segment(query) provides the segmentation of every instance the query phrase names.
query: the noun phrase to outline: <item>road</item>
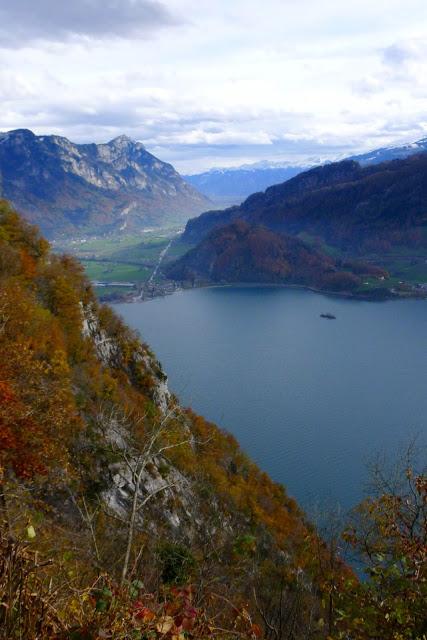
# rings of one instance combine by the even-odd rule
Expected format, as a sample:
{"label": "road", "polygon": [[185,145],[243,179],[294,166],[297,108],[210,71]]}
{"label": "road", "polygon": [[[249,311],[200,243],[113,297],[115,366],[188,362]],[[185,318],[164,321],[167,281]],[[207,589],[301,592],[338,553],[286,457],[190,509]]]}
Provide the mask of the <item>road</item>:
{"label": "road", "polygon": [[157,263],[148,281],[149,284],[151,284],[156,276],[163,260],[167,253],[174,239],[175,238],[172,238],[167,245],[161,252]]}

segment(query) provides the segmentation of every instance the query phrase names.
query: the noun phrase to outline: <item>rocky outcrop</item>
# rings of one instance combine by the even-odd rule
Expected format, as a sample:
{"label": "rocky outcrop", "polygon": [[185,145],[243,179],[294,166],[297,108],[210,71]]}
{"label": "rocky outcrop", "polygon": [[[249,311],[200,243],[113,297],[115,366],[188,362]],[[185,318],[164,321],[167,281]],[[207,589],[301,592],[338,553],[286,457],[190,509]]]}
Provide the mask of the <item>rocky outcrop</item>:
{"label": "rocky outcrop", "polygon": [[[82,332],[83,336],[90,339],[95,349],[98,358],[104,367],[123,367],[124,359],[120,344],[101,327],[97,313],[93,304],[87,305],[82,305]],[[167,383],[167,376],[163,371],[161,365],[148,348],[142,342],[137,342],[131,357],[130,369],[132,369],[132,364],[139,366],[143,365],[145,372],[150,379],[150,394],[153,401],[164,415],[167,411],[171,398]],[[125,368],[129,368],[128,364]]]}

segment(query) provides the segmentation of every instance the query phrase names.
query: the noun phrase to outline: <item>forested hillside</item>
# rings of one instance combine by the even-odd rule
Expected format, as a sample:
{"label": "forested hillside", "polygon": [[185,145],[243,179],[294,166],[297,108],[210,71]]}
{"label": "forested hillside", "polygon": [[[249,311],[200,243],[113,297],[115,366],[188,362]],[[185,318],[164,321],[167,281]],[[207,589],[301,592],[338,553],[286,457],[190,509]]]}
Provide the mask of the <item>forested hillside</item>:
{"label": "forested hillside", "polygon": [[263,193],[255,193],[245,200],[240,207],[233,207],[224,211],[209,211],[189,221],[183,237],[186,242],[197,243],[212,230],[240,218],[253,225],[263,225],[274,231],[296,235],[304,233],[345,251],[360,253],[372,251],[383,252],[394,246],[425,247],[427,243],[426,227],[427,223],[426,199],[427,195],[427,154],[421,154],[404,159],[363,167],[354,161],[345,161],[311,169],[283,183],[270,187]]}
{"label": "forested hillside", "polygon": [[360,274],[384,277],[387,272],[372,265],[345,262],[340,264],[334,259],[297,238],[289,235],[275,233],[261,226],[252,226],[240,219],[233,223],[214,230],[196,247],[165,269],[166,275],[180,281],[226,283],[256,282],[274,284],[296,284],[337,292],[351,292],[358,288],[362,281],[354,270]]}
{"label": "forested hillside", "polygon": [[[36,229],[27,225],[4,201],[0,207],[0,638],[94,640],[99,638],[183,640],[187,638],[393,638],[423,638],[426,628],[425,478],[408,476],[411,493],[400,501],[390,496],[371,500],[360,512],[369,528],[369,539],[358,526],[347,530],[347,544],[364,549],[373,560],[372,581],[362,585],[338,558],[338,541],[325,544],[283,487],[276,484],[243,454],[234,438],[185,408],[168,392],[166,376],[151,350],[107,307],[99,306],[79,264],[70,257],[54,255]],[[411,531],[406,527],[407,517],[414,514]]]}

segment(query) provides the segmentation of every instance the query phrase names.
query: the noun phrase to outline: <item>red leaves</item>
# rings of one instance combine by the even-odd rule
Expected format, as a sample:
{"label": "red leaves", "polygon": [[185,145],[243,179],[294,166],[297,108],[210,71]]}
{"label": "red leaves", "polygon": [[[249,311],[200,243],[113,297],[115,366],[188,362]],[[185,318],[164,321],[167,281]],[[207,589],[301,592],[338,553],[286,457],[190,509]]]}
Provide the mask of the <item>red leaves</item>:
{"label": "red leaves", "polygon": [[257,638],[258,638],[262,637],[263,633],[261,627],[257,624],[252,624],[251,629],[250,629],[253,635]]}
{"label": "red leaves", "polygon": [[152,622],[156,618],[156,614],[150,609],[144,605],[144,603],[139,600],[134,603],[134,611],[135,611],[134,615],[136,619],[145,622]]}
{"label": "red leaves", "polygon": [[[131,603],[129,612],[136,627],[144,630],[145,634],[157,638],[164,638],[172,640],[179,640],[187,637],[196,638],[208,638],[219,634],[226,635],[228,629],[231,637],[235,633],[242,638],[254,639],[262,637],[262,631],[258,624],[253,623],[246,607],[236,607],[231,603],[215,594],[205,594],[204,601],[207,605],[207,609],[195,606],[193,602],[193,588],[190,586],[170,588],[165,593],[165,601],[156,603],[154,595],[149,593],[141,594],[137,600]],[[218,617],[218,608],[214,605],[215,614],[210,613],[211,605],[220,598],[222,614]],[[121,595],[118,592],[116,605],[110,611],[117,611],[120,607],[119,600]]]}

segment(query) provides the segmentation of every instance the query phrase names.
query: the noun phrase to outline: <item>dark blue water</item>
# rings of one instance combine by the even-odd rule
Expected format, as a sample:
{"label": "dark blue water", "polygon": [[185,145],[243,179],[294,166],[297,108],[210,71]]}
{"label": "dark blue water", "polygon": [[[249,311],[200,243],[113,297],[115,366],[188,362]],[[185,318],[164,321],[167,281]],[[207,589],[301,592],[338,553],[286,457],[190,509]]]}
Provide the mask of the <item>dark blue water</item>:
{"label": "dark blue water", "polygon": [[[427,301],[363,302],[329,297],[301,290],[261,287],[235,287],[192,290],[142,303],[115,305],[118,311],[132,327],[137,328],[159,357],[169,377],[170,387],[186,405],[233,433],[253,459],[307,508],[318,502],[322,505],[339,502],[346,509],[363,497],[367,461],[380,451],[396,452],[418,434],[420,441],[427,441]],[[337,320],[320,319],[321,312],[332,312]]]}

